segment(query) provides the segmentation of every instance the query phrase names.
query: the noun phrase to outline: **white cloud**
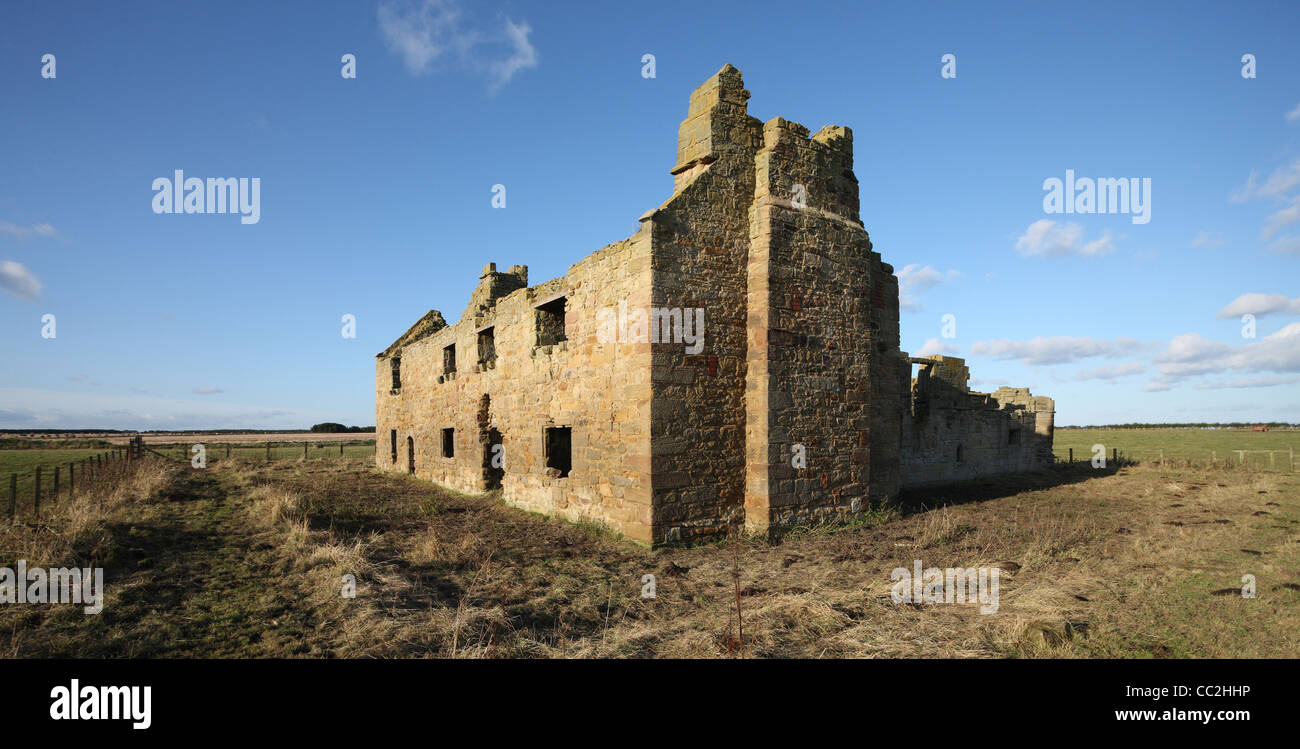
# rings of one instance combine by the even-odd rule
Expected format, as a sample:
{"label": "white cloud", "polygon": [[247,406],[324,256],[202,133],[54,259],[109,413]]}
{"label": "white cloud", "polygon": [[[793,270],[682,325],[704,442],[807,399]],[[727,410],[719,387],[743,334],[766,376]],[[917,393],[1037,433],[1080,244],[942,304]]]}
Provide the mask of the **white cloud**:
{"label": "white cloud", "polygon": [[999,359],[1016,359],[1030,365],[1045,365],[1067,363],[1094,356],[1115,357],[1133,354],[1147,349],[1152,346],[1131,338],[1101,339],[1089,337],[1075,337],[1057,336],[1053,337],[1039,337],[1026,341],[1003,339],[976,342],[971,347],[971,354],[977,356],[988,356]]}
{"label": "white cloud", "polygon": [[1041,219],[1032,223],[1017,241],[1016,248],[1024,257],[1076,255],[1093,257],[1107,254],[1115,250],[1110,231],[1106,232],[1100,237],[1090,242],[1084,242],[1084,231],[1081,225],[1071,222],[1061,224],[1049,219]]}
{"label": "white cloud", "polygon": [[1082,371],[1076,374],[1075,379],[1082,381],[1091,380],[1111,380],[1140,373],[1146,369],[1146,364],[1135,361],[1118,364],[1109,364]]}
{"label": "white cloud", "polygon": [[915,356],[922,357],[937,354],[954,355],[960,352],[959,347],[946,341],[936,338],[929,338],[924,343],[920,350],[915,353]]}
{"label": "white cloud", "polygon": [[1241,295],[1220,310],[1216,315],[1216,319],[1235,319],[1247,314],[1259,317],[1278,313],[1292,315],[1300,315],[1300,298],[1292,299],[1280,294],[1245,293]]}
{"label": "white cloud", "polygon": [[929,265],[922,266],[914,263],[907,265],[896,273],[899,281],[900,301],[900,309],[907,311],[918,311],[923,308],[917,294],[946,281],[954,280],[962,275],[959,271],[951,270],[944,272]]}
{"label": "white cloud", "polygon": [[1285,120],[1287,123],[1294,124],[1300,123],[1300,102],[1296,106],[1285,115]]}
{"label": "white cloud", "polygon": [[1251,373],[1273,372],[1287,374],[1300,372],[1300,322],[1295,322],[1264,338],[1236,346],[1206,339],[1195,333],[1183,334],[1172,339],[1166,351],[1155,357],[1156,366],[1161,373],[1160,381],[1169,385],[1198,375],[1226,373],[1232,371]]}
{"label": "white cloud", "polygon": [[392,3],[381,3],[378,8],[378,24],[388,46],[401,56],[409,72],[417,75],[430,72],[432,62],[450,49],[462,54],[474,43],[473,37],[460,32],[458,25],[459,12],[452,3],[429,0],[418,7],[407,6],[403,9]]}
{"label": "white cloud", "polygon": [[1146,384],[1143,388],[1143,392],[1162,392],[1171,390],[1174,386],[1173,383],[1162,377],[1157,377]]}
{"label": "white cloud", "polygon": [[0,290],[5,292],[25,301],[34,301],[40,298],[43,286],[39,279],[21,264],[15,261],[0,261]]}
{"label": "white cloud", "polygon": [[506,84],[519,70],[536,67],[538,60],[536,51],[528,38],[532,28],[525,22],[517,24],[507,19],[505,33],[511,48],[511,53],[507,58],[490,62],[488,66],[491,73],[491,88],[494,90]]}
{"label": "white cloud", "polygon": [[53,237],[58,236],[58,232],[54,227],[46,223],[29,226],[21,226],[5,221],[0,221],[0,232],[9,234],[20,239],[28,239],[34,237]]}
{"label": "white cloud", "polygon": [[1262,184],[1257,182],[1257,173],[1252,170],[1245,185],[1230,195],[1230,201],[1239,203],[1254,199],[1265,198],[1277,198],[1281,197],[1292,188],[1300,184],[1300,158],[1288,164],[1277,167]]}
{"label": "white cloud", "polygon": [[1201,230],[1192,241],[1192,246],[1203,247],[1217,247],[1224,244],[1222,232],[1210,232]]}
{"label": "white cloud", "polygon": [[1268,249],[1275,252],[1286,254],[1300,254],[1300,235],[1284,235],[1269,245]]}
{"label": "white cloud", "polygon": [[1300,220],[1300,195],[1290,197],[1288,205],[1267,217],[1267,223],[1261,232],[1264,239],[1270,239],[1282,228]]}
{"label": "white cloud", "polygon": [[196,394],[206,395],[215,394],[219,394],[223,392],[223,390],[214,386],[197,386],[192,390]]}
{"label": "white cloud", "polygon": [[1269,387],[1291,384],[1300,382],[1300,376],[1265,376],[1259,377],[1231,380],[1208,381],[1196,384],[1192,387],[1198,390],[1221,389],[1235,389]]}
{"label": "white cloud", "polygon": [[446,59],[487,76],[490,90],[494,91],[509,81],[521,70],[538,66],[538,56],[529,39],[531,28],[526,22],[517,23],[507,18],[499,31],[486,31],[471,27],[462,21],[462,12],[454,0],[422,0],[418,3],[390,1],[378,5],[378,25],[387,46],[401,57],[409,72],[418,75],[429,74],[440,59]]}

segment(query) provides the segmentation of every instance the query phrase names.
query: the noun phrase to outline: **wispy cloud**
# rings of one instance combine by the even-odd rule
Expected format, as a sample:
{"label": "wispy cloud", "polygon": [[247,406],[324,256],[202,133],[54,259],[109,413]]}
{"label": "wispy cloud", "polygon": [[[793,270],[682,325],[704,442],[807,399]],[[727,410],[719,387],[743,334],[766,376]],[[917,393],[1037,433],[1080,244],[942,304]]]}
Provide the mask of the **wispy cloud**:
{"label": "wispy cloud", "polygon": [[45,223],[28,226],[20,226],[7,221],[0,221],[0,233],[5,233],[20,239],[28,239],[37,237],[50,238],[58,236],[58,232],[52,225]]}
{"label": "wispy cloud", "polygon": [[198,386],[193,389],[193,393],[203,395],[218,394],[223,392],[223,390],[214,386]]}
{"label": "wispy cloud", "polygon": [[1076,380],[1084,381],[1091,380],[1111,380],[1140,373],[1146,370],[1146,365],[1136,361],[1117,364],[1109,364],[1078,372],[1075,377]]}
{"label": "wispy cloud", "polygon": [[1052,337],[1039,337],[1024,341],[1004,339],[977,342],[971,345],[971,354],[977,356],[989,356],[997,359],[1017,360],[1030,365],[1047,365],[1068,363],[1091,357],[1116,357],[1130,355],[1150,349],[1153,345],[1130,338],[1102,339],[1087,337],[1056,336]]}
{"label": "wispy cloud", "polygon": [[491,76],[491,86],[494,90],[508,83],[518,71],[537,66],[538,60],[536,50],[527,38],[533,29],[525,22],[517,24],[507,19],[505,33],[509,45],[510,53],[505,59],[493,60],[488,65]]}
{"label": "wispy cloud", "polygon": [[40,298],[43,285],[38,278],[21,264],[15,261],[0,261],[0,290],[25,301],[34,301]]}
{"label": "wispy cloud", "polygon": [[1192,246],[1199,247],[1217,247],[1224,244],[1223,236],[1221,232],[1209,232],[1204,230],[1199,232],[1192,241]]}
{"label": "wispy cloud", "polygon": [[1300,254],[1300,235],[1284,235],[1269,245],[1268,249],[1274,252],[1285,254]]}
{"label": "wispy cloud", "polygon": [[1292,299],[1280,294],[1246,293],[1241,295],[1225,306],[1217,314],[1215,319],[1234,319],[1246,314],[1262,317],[1273,314],[1300,315],[1300,298]]}
{"label": "wispy cloud", "polygon": [[950,354],[955,355],[961,351],[958,346],[941,339],[935,338],[928,338],[920,349],[914,354],[919,357],[928,356],[936,354]]}
{"label": "wispy cloud", "polygon": [[1292,162],[1275,168],[1262,183],[1258,181],[1256,170],[1251,170],[1246,184],[1232,193],[1229,198],[1231,202],[1239,203],[1254,199],[1283,197],[1289,190],[1300,184],[1300,158]]}
{"label": "wispy cloud", "polygon": [[416,2],[390,0],[380,4],[378,10],[378,26],[387,46],[401,57],[408,71],[417,76],[431,73],[440,61],[460,65],[487,77],[489,90],[495,91],[510,81],[519,71],[538,66],[538,55],[529,38],[532,30],[529,24],[506,19],[500,29],[479,28],[466,21],[462,10],[454,0],[423,0]]}
{"label": "wispy cloud", "polygon": [[946,281],[954,280],[962,275],[959,271],[951,270],[944,272],[929,265],[909,264],[896,273],[899,280],[900,302],[900,309],[907,311],[919,311],[923,308],[917,295],[922,292]]}
{"label": "wispy cloud", "polygon": [[1290,124],[1296,124],[1300,123],[1300,103],[1297,103],[1297,105],[1285,115],[1285,121]]}
{"label": "wispy cloud", "polygon": [[1289,198],[1289,204],[1268,216],[1267,221],[1261,232],[1264,239],[1270,239],[1284,227],[1300,220],[1300,194]]}
{"label": "wispy cloud", "polygon": [[1198,383],[1192,387],[1197,390],[1258,388],[1292,384],[1300,382],[1300,376],[1263,376],[1261,377],[1246,378],[1231,380],[1217,380]]}
{"label": "wispy cloud", "polygon": [[1105,255],[1115,250],[1111,234],[1108,230],[1100,237],[1091,241],[1085,241],[1084,231],[1081,225],[1071,222],[1061,224],[1049,219],[1041,219],[1032,223],[1017,241],[1016,248],[1023,257],[1044,257],[1074,255],[1093,257]]}
{"label": "wispy cloud", "polygon": [[1300,157],[1291,162],[1277,167],[1261,182],[1253,169],[1245,185],[1232,193],[1228,199],[1232,202],[1241,203],[1253,200],[1269,200],[1282,203],[1282,207],[1267,216],[1260,234],[1265,241],[1278,237],[1267,247],[1270,251],[1286,254],[1300,253],[1300,236],[1293,234],[1277,236],[1284,228],[1300,222],[1300,193],[1288,194],[1300,184]]}

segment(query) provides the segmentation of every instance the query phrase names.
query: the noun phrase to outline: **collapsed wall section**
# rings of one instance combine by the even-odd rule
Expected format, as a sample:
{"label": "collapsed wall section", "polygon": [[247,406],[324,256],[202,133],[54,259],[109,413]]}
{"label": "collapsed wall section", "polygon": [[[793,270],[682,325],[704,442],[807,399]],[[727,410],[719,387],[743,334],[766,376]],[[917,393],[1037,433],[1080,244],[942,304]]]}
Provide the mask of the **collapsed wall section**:
{"label": "collapsed wall section", "polygon": [[1027,388],[1004,387],[992,394],[970,392],[967,386],[969,373],[964,360],[955,357],[932,356],[912,359],[904,367],[919,366],[919,372],[912,385],[902,432],[902,486],[909,487],[951,483],[980,477],[1036,470],[1053,464],[1054,401],[1050,398],[1032,395]]}

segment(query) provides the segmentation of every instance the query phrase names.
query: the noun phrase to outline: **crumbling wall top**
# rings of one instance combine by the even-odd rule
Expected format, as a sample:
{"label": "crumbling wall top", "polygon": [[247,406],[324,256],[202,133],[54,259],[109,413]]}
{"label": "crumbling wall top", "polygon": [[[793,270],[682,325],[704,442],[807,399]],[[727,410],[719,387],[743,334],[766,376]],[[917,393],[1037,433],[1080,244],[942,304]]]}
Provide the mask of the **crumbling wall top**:
{"label": "crumbling wall top", "polygon": [[489,263],[484,268],[479,278],[480,280],[473,292],[462,319],[468,319],[481,315],[495,306],[497,300],[519,289],[528,287],[528,276],[527,265],[514,265],[504,272],[497,272],[495,263]]}
{"label": "crumbling wall top", "polygon": [[397,353],[406,346],[431,335],[448,326],[439,310],[430,310],[423,316],[392,344],[377,356],[377,358],[385,358]]}

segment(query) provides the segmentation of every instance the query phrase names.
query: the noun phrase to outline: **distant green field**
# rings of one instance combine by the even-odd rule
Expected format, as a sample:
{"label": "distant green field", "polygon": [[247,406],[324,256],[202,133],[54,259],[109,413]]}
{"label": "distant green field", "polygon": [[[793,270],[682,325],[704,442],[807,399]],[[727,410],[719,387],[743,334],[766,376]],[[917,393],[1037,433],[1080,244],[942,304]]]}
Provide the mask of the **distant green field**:
{"label": "distant green field", "polygon": [[[1276,451],[1273,457],[1275,467],[1285,471],[1289,466],[1289,449],[1300,448],[1300,430],[1276,430],[1265,432],[1252,432],[1248,430],[1172,429],[1109,429],[1057,428],[1054,437],[1054,452],[1059,459],[1065,460],[1073,447],[1075,461],[1091,460],[1093,444],[1103,444],[1108,458],[1116,447],[1121,455],[1140,460],[1157,460],[1163,454],[1166,459],[1208,461],[1213,457],[1220,461],[1239,460],[1235,451]],[[1266,453],[1247,453],[1244,457],[1248,465],[1267,468],[1270,459]]]}
{"label": "distant green field", "polygon": [[[42,469],[42,507],[48,506],[55,466],[59,466],[61,494],[67,495],[68,465],[98,455],[110,453],[112,449],[0,449],[0,516],[7,516],[12,475],[17,474],[17,513],[24,518],[31,512],[34,496],[36,466]],[[307,442],[307,458],[311,460],[339,459],[342,444],[344,458],[373,458],[375,449],[373,440],[349,440],[345,442]],[[207,462],[214,463],[226,458],[226,443],[208,443],[197,441],[167,445],[151,445],[147,449],[172,459],[190,461],[192,444],[205,444]],[[229,456],[263,461],[267,456],[266,443],[231,443]],[[303,443],[273,445],[270,455],[273,460],[303,459]]]}
{"label": "distant green field", "polygon": [[51,490],[55,465],[60,468],[60,493],[67,493],[68,464],[109,452],[104,449],[52,449],[46,450],[20,449],[16,450],[0,450],[0,515],[7,516],[10,495],[11,475],[17,474],[17,511],[23,516],[30,512],[34,497],[34,476],[36,467],[40,466],[42,470],[42,495],[47,497]]}
{"label": "distant green field", "polygon": [[[307,442],[307,459],[320,459],[339,458],[341,443],[343,447],[343,457],[354,458],[373,458],[375,451],[374,441],[352,441],[341,442]],[[205,441],[200,438],[190,442],[162,445],[151,445],[147,448],[171,458],[189,460],[192,455],[192,445],[204,444],[208,462],[224,458],[227,453],[227,443]],[[266,443],[229,443],[229,453],[232,458],[265,459],[267,455]],[[274,443],[269,454],[273,460],[304,458],[303,443]]]}

